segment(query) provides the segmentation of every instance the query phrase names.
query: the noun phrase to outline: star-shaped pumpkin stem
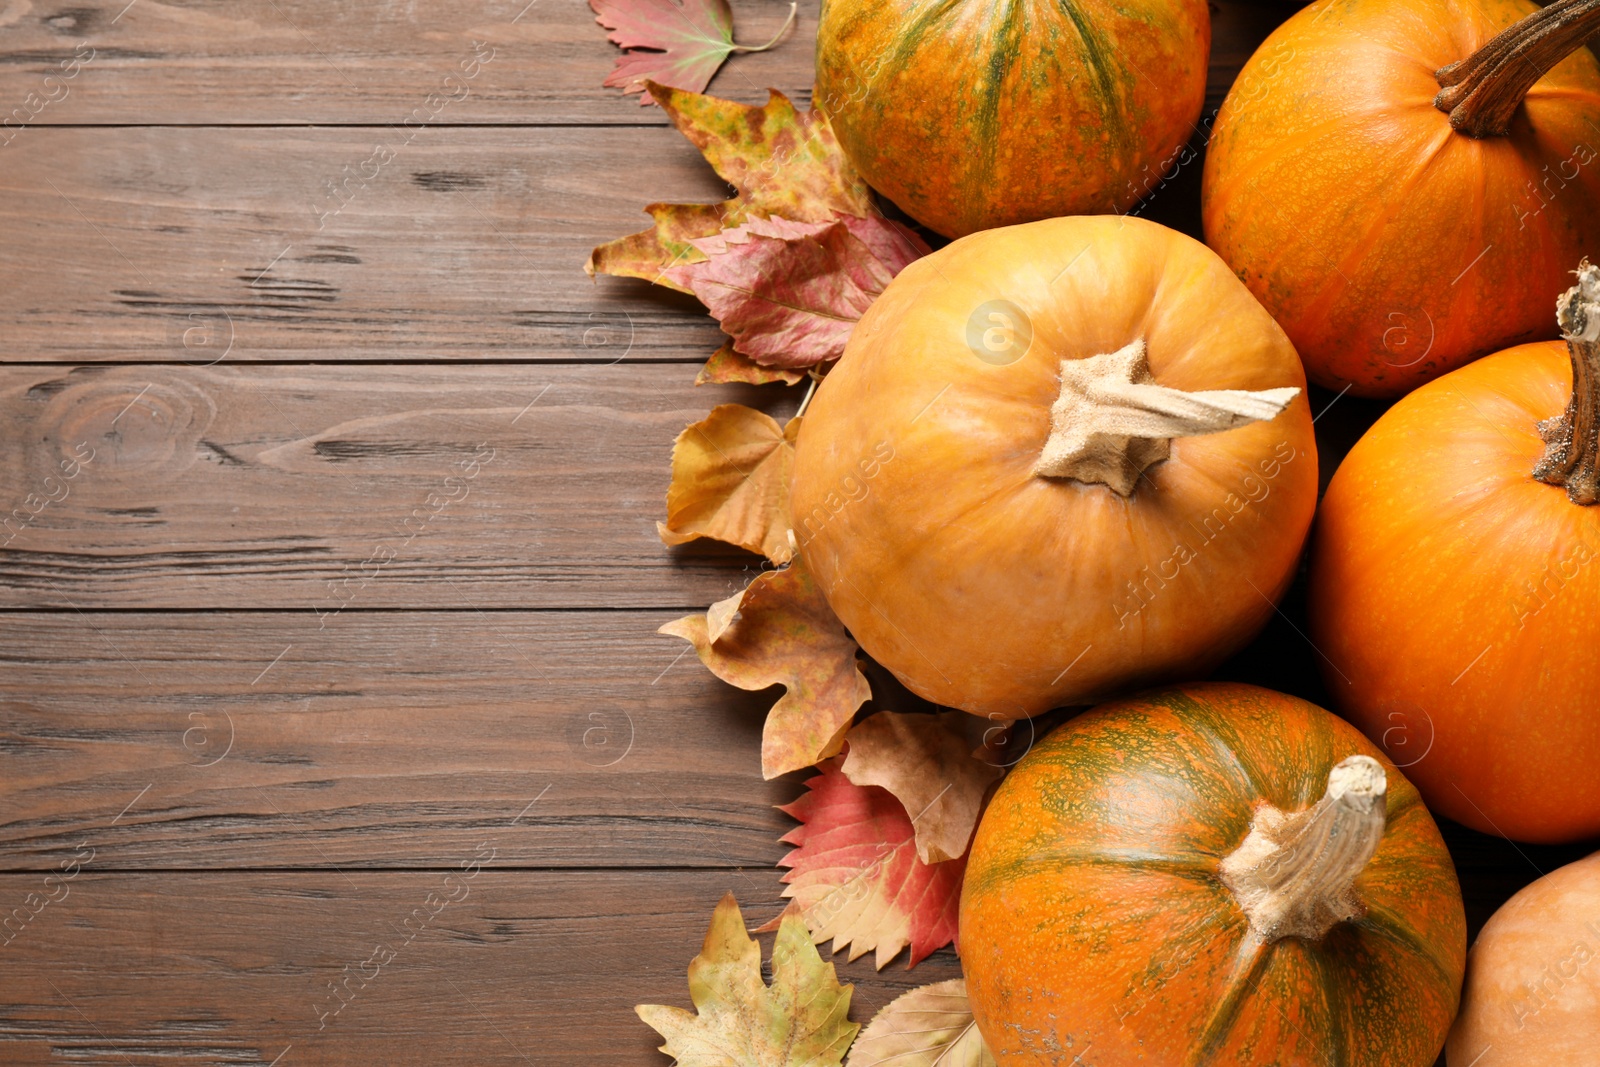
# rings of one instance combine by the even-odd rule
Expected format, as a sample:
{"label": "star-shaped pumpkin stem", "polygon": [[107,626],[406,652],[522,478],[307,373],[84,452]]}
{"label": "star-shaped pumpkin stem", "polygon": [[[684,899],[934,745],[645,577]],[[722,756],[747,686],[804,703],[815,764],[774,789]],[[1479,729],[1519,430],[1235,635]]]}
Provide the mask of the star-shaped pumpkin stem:
{"label": "star-shaped pumpkin stem", "polygon": [[1051,409],[1051,430],[1034,471],[1036,475],[1105,484],[1122,496],[1131,496],[1136,479],[1150,466],[1169,457],[1171,438],[1209,434],[1276,417],[1302,391],[1296,387],[1257,390],[1211,390],[1190,392],[1157,384],[1149,368],[1145,343],[1141,338],[1114,352],[1061,362],[1061,393]]}

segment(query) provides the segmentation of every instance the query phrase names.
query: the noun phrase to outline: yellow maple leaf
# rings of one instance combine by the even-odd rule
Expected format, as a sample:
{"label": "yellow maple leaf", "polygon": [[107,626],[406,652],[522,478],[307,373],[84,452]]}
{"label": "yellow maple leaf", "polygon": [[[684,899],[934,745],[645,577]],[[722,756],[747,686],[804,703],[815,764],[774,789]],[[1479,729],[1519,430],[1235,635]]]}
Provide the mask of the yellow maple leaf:
{"label": "yellow maple leaf", "polygon": [[833,964],[822,961],[801,919],[790,914],[781,922],[772,953],[772,982],[769,987],[762,979],[760,945],[747,934],[739,907],[731,891],[718,903],[701,950],[688,967],[689,989],[696,1012],[663,1005],[641,1005],[635,1008],[641,1019],[667,1039],[660,1051],[676,1058],[679,1067],[838,1067],[860,1027],[847,1019],[853,986],[839,984]]}

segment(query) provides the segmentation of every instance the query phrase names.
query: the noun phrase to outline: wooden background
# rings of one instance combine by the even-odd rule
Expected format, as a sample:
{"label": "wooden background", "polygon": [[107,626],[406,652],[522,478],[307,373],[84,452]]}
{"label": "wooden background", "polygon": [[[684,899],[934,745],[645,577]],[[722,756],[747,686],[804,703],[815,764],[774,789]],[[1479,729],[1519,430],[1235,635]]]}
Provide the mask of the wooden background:
{"label": "wooden background", "polygon": [[[720,401],[792,410],[793,390],[691,386],[720,335],[693,300],[580,270],[591,246],[642,227],[648,200],[720,200],[726,190],[659,114],[600,86],[617,55],[582,0],[412,4],[315,0],[0,0],[0,113],[38,111],[0,134],[0,511],[53,497],[0,553],[0,915],[29,914],[0,947],[0,1061],[9,1064],[658,1064],[657,1039],[631,1012],[637,1002],[688,1004],[684,974],[719,895],[732,888],[754,924],[780,911],[779,842],[801,776],[763,783],[757,757],[764,697],[723,687],[656,626],[741,588],[760,561],[715,546],[665,550],[656,539],[673,436]],[[1476,928],[1515,888],[1587,849],[1533,849],[1447,826]],[[1261,639],[1221,673],[1319,698],[1315,653],[1301,637],[1299,588]],[[817,1],[805,0],[796,32],[772,53],[733,58],[711,89],[753,103],[772,85],[807,101]],[[1241,63],[1292,4],[1231,0],[1216,6],[1210,111]],[[839,963],[862,1020],[903,990],[960,973],[948,949],[914,969]],[[1325,477],[1379,406],[1316,395]],[[1143,213],[1198,235],[1198,162],[1176,173]],[[780,0],[735,0],[740,39],[766,40],[788,12]],[[424,923],[408,920],[450,872],[479,862],[466,894]],[[329,985],[361,970],[381,945],[394,956],[335,1017]],[[94,454],[70,482],[47,481],[64,456]],[[477,455],[465,495],[444,485]]]}

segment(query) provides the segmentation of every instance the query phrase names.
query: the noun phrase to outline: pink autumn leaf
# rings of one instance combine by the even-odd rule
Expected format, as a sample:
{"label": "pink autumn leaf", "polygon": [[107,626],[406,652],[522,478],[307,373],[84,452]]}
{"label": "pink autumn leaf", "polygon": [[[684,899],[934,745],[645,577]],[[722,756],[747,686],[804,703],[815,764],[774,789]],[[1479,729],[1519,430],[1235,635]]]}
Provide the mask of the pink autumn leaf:
{"label": "pink autumn leaf", "polygon": [[793,899],[818,944],[832,937],[834,952],[848,947],[851,960],[872,949],[879,969],[909,944],[911,966],[955,938],[965,858],[925,865],[917,856],[912,819],[890,792],[877,786],[857,786],[844,776],[836,759],[819,765],[820,774],[807,782],[808,793],[781,809],[803,823],[781,840],[796,846],[779,864],[787,868],[785,896]]}
{"label": "pink autumn leaf", "polygon": [[[646,79],[679,89],[701,93],[730,53],[762,51],[773,46],[793,22],[796,8],[792,6],[789,19],[771,41],[761,46],[738,46],[733,39],[733,17],[727,0],[588,0],[599,24],[612,32],[607,39],[625,51],[603,85],[643,94]],[[654,102],[647,92],[639,100],[644,107]]]}
{"label": "pink autumn leaf", "polygon": [[763,365],[799,369],[838,359],[855,324],[900,269],[929,252],[927,245],[911,230],[879,217],[840,216],[827,222],[801,223],[777,217],[753,219],[741,226],[691,242],[707,259],[668,271],[668,279],[698,296],[730,336],[735,351]]}

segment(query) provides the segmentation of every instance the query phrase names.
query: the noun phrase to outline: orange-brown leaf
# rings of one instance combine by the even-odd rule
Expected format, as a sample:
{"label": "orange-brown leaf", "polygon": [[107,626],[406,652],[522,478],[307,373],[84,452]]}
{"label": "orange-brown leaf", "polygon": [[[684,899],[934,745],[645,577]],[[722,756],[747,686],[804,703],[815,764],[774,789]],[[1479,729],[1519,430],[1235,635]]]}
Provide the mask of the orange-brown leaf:
{"label": "orange-brown leaf", "polygon": [[707,418],[686,428],[675,440],[672,477],[667,496],[667,521],[657,525],[662,541],[675,546],[705,536],[763,554],[776,564],[787,563],[793,554],[788,496],[799,419],[792,419],[785,428],[765,413],[740,405],[728,404],[714,408]]}
{"label": "orange-brown leaf", "polygon": [[806,376],[802,370],[765,366],[737,352],[731,342],[725,344],[710,357],[695,380],[695,385],[740,383],[758,385],[779,382],[791,385],[797,383]]}
{"label": "orange-brown leaf", "polygon": [[722,680],[746,690],[760,690],[774,684],[783,684],[787,692],[770,710],[763,731],[762,768],[765,779],[809,766],[839,751],[854,713],[870,696],[870,688],[856,661],[857,646],[834,615],[798,556],[787,568],[759,575],[744,591],[714,606],[705,615],[692,615],[663,626],[659,631],[691,641],[703,663]]}
{"label": "orange-brown leaf", "polygon": [[909,714],[880,711],[853,727],[847,735],[847,756],[841,770],[857,786],[880,786],[895,796],[914,820],[916,850],[923,863],[936,863],[958,858],[966,852],[989,786],[1003,775],[1000,768],[972,755],[973,744],[950,721],[965,713]]}

